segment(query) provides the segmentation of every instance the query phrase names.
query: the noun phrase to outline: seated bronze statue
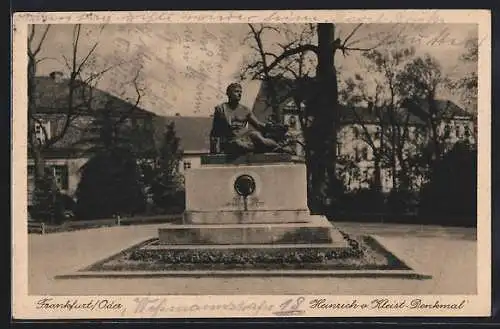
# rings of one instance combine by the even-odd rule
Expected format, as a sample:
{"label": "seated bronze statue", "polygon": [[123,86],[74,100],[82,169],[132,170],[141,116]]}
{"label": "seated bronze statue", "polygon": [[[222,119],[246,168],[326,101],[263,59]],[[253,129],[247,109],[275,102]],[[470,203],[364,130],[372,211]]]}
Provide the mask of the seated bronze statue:
{"label": "seated bronze statue", "polygon": [[[232,83],[227,87],[226,92],[228,97],[228,101],[215,107],[212,128],[210,135],[210,143],[211,153],[221,153],[239,155],[251,153],[284,152],[291,153],[284,143],[287,129],[284,125],[270,123],[261,123],[249,108],[239,103],[242,95],[242,88],[240,84],[236,83]],[[254,129],[249,128],[250,124]]]}

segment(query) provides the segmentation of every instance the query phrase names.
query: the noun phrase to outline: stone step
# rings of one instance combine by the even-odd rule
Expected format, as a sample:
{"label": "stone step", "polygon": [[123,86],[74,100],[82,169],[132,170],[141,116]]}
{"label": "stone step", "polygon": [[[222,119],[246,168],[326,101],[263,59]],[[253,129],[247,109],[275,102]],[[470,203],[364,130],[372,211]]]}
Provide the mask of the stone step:
{"label": "stone step", "polygon": [[241,211],[211,211],[207,212],[193,211],[186,211],[184,215],[184,222],[191,224],[244,224],[281,223],[306,223],[311,222],[315,216],[311,216],[309,210],[297,209],[299,210],[293,210],[267,211],[263,210]]}
{"label": "stone step", "polygon": [[165,245],[230,245],[263,244],[269,245],[280,244],[335,244],[339,246],[343,246],[347,245],[341,234],[326,220],[317,220],[310,223],[264,224],[254,224],[184,225],[171,225],[159,229],[159,243]]}
{"label": "stone step", "polygon": [[338,248],[337,245],[329,243],[313,243],[309,244],[303,243],[298,244],[239,244],[229,245],[225,244],[215,245],[175,245],[153,244],[144,246],[139,249],[144,250],[176,250],[180,251],[185,250],[257,250],[261,249],[272,250],[313,249],[318,250],[325,249],[329,250]]}

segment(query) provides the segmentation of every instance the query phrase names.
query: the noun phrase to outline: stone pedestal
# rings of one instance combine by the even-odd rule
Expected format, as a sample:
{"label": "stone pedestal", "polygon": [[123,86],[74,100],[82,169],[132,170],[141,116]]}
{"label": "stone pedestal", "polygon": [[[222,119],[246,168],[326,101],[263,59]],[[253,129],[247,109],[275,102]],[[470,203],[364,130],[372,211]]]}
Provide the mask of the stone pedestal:
{"label": "stone pedestal", "polygon": [[229,160],[226,155],[207,156],[202,159],[202,167],[185,171],[186,207],[183,225],[169,225],[159,230],[159,243],[165,247],[183,245],[215,246],[234,245],[300,245],[327,244],[336,248],[347,247],[347,243],[339,232],[322,216],[310,215],[307,205],[307,187],[306,166],[300,159],[284,154],[252,155]]}
{"label": "stone pedestal", "polygon": [[337,247],[344,245],[344,241],[340,233],[332,228],[331,225],[325,218],[318,216],[312,216],[311,221],[307,223],[251,224],[214,224],[192,225],[174,225],[159,229],[159,234],[160,244],[167,245],[179,245],[188,244],[205,245],[266,244],[288,244],[331,244]]}
{"label": "stone pedestal", "polygon": [[[186,223],[200,224],[223,223],[270,223],[309,222],[307,203],[306,169],[305,164],[289,163],[266,164],[222,165],[209,165],[186,171],[185,178],[186,200]],[[242,178],[246,178],[251,185],[253,190],[247,195],[238,190],[238,181]]]}

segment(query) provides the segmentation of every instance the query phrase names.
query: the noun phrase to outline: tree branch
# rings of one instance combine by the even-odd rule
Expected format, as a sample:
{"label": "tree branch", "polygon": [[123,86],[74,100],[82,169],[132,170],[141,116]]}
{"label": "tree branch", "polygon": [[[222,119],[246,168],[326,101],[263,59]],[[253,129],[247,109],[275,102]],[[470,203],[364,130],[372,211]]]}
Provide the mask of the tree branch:
{"label": "tree branch", "polygon": [[45,40],[51,26],[52,25],[47,25],[37,46],[34,51],[31,51],[31,45],[35,35],[35,27],[33,24],[32,27],[29,37],[28,41],[30,46],[27,48],[29,48],[32,53],[33,56],[36,56],[40,51],[44,41]]}
{"label": "tree branch", "polygon": [[93,53],[98,45],[98,42],[96,42],[90,50],[85,57],[80,63],[77,69],[76,73],[79,74],[84,66],[87,62],[90,57]]}
{"label": "tree branch", "polygon": [[315,53],[318,53],[318,48],[316,45],[308,44],[303,44],[305,45],[296,46],[298,47],[288,49],[275,58],[273,62],[268,65],[267,69],[260,73],[265,73],[265,72],[269,73],[272,69],[276,67],[280,62],[289,57],[302,52],[306,52],[311,51]]}
{"label": "tree branch", "polygon": [[122,114],[120,118],[115,122],[114,127],[116,128],[121,124],[136,110],[137,110],[137,107],[140,102],[142,96],[141,91],[138,85],[137,80],[139,76],[140,71],[137,71],[137,72],[133,80],[132,80],[136,95],[136,100],[134,104],[130,106],[129,110]]}
{"label": "tree branch", "polygon": [[77,63],[76,65],[77,59],[78,49],[81,26],[80,24],[76,24],[73,30],[73,47],[72,52],[73,50],[72,57],[71,76],[71,80],[74,80],[75,76],[73,76],[77,74],[76,67],[77,69]]}
{"label": "tree branch", "polygon": [[342,42],[342,47],[346,47],[347,43],[352,37],[356,32],[363,24],[364,23],[359,23],[351,32],[345,39],[343,43]]}

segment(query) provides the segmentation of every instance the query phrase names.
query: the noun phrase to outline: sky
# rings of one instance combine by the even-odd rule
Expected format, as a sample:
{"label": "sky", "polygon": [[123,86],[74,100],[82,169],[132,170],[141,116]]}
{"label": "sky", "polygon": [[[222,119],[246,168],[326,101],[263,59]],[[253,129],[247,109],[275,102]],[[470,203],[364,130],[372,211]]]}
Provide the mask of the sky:
{"label": "sky", "polygon": [[[136,96],[132,81],[137,74],[140,88],[143,92],[139,105],[143,108],[161,115],[209,116],[218,103],[225,101],[225,86],[239,78],[242,67],[255,54],[250,46],[252,41],[244,38],[249,34],[249,26],[245,24],[134,24],[82,25],[77,57],[80,61],[97,42],[92,59],[82,71],[87,74],[111,67],[100,79],[98,88],[135,102]],[[418,55],[429,54],[436,58],[442,66],[444,72],[452,77],[458,78],[476,67],[462,64],[459,59],[465,49],[464,42],[471,37],[477,37],[477,26],[472,24],[364,24],[350,40],[357,40],[356,47],[369,47],[385,40],[377,49],[386,50],[392,47],[415,47]],[[37,66],[37,75],[47,75],[54,71],[61,71],[68,76],[69,72],[66,64],[71,58],[74,25],[60,25],[51,26],[38,56],[43,59]],[[304,25],[298,24],[276,25],[282,32],[267,30],[263,33],[264,47],[270,51],[278,51],[277,43],[285,43],[291,39],[285,31],[297,32],[303,30]],[[357,73],[366,74],[360,52],[351,52],[346,56],[336,55],[336,65],[343,78]],[[242,103],[251,107],[259,88],[259,82],[245,80]],[[356,24],[336,24],[336,35],[342,39],[353,30]],[[444,90],[439,97],[451,99],[461,105],[459,97]],[[40,37],[43,26],[37,26],[35,42]]]}

